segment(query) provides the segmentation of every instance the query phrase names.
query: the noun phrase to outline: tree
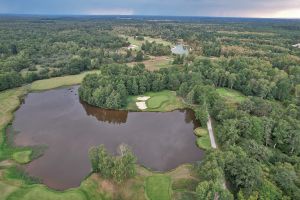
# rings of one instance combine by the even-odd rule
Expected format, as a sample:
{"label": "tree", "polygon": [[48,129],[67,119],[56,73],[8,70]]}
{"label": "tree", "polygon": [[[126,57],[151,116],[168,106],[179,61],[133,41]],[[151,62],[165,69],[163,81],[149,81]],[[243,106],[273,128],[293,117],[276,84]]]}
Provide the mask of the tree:
{"label": "tree", "polygon": [[195,116],[197,120],[199,120],[202,127],[206,127],[207,125],[209,115],[207,110],[206,106],[200,106],[196,109],[195,114]]}
{"label": "tree", "polygon": [[113,160],[111,156],[109,155],[107,151],[103,145],[100,145],[98,148],[98,170],[101,175],[105,178],[110,178],[111,176],[111,170],[113,166]]}
{"label": "tree", "polygon": [[299,194],[300,189],[296,184],[298,178],[293,166],[289,163],[276,163],[276,164],[272,169],[272,174],[273,179],[284,192],[295,199],[299,199]]}
{"label": "tree", "polygon": [[113,91],[108,97],[106,100],[106,104],[105,104],[107,108],[117,109],[121,107],[122,103],[121,105],[121,97],[119,93],[117,93],[114,89]]}
{"label": "tree", "polygon": [[202,181],[204,182],[200,182],[196,189],[196,198],[200,200],[216,200],[214,199],[223,200],[232,200],[234,199],[232,194],[227,190],[223,189],[222,186],[217,183],[215,183],[211,181]]}
{"label": "tree", "polygon": [[134,95],[138,95],[139,94],[139,90],[138,85],[135,78],[134,77],[132,84],[132,94]]}
{"label": "tree", "polygon": [[148,85],[147,80],[145,76],[141,76],[138,81],[139,83],[139,93],[143,94],[144,93],[147,91],[147,83]]}
{"label": "tree", "polygon": [[228,160],[225,165],[225,172],[226,176],[230,181],[236,189],[238,192],[241,188],[246,195],[250,195],[254,190],[258,188],[261,183],[262,171],[261,167],[260,166],[257,161],[253,159],[248,157],[240,148],[236,148],[235,150],[234,148],[234,157]]}
{"label": "tree", "polygon": [[292,86],[291,88],[291,85],[290,80],[287,78],[280,80],[277,84],[276,97],[275,95],[276,99],[277,99],[281,101],[286,99],[289,98]]}
{"label": "tree", "polygon": [[11,53],[14,55],[18,54],[18,50],[16,45],[14,44],[12,44],[10,48],[11,48]]}
{"label": "tree", "polygon": [[187,94],[189,89],[188,83],[185,82],[181,84],[177,93],[177,95],[181,96],[182,97],[186,97]]}
{"label": "tree", "polygon": [[98,154],[98,148],[96,147],[91,147],[89,150],[89,157],[91,164],[93,173],[94,172],[98,172],[99,159]]}
{"label": "tree", "polygon": [[136,172],[135,169],[136,162],[136,158],[132,152],[128,147],[123,146],[119,147],[123,150],[121,150],[121,154],[122,155],[113,157],[114,156],[109,155],[107,151],[103,145],[101,145],[97,147],[92,147],[89,151],[89,157],[92,165],[93,171],[98,173],[104,178],[110,178],[118,182],[121,182],[129,178],[134,177]]}
{"label": "tree", "polygon": [[264,200],[264,199],[281,200],[282,198],[282,192],[279,188],[269,181],[265,179],[262,185],[259,190],[259,199]]}
{"label": "tree", "polygon": [[222,125],[223,126],[218,126],[218,132],[217,130],[218,135],[217,135],[219,140],[223,145],[224,146],[228,146],[236,144],[236,143],[239,138],[239,132],[237,126],[238,121],[234,119],[228,119],[230,120],[225,120]]}
{"label": "tree", "polygon": [[120,95],[120,101],[121,107],[122,107],[126,105],[126,101],[128,94],[126,87],[122,81],[121,84],[120,82],[117,86],[116,92]]}
{"label": "tree", "polygon": [[135,61],[139,62],[142,61],[143,61],[144,57],[144,55],[142,51],[138,51],[136,57],[135,56]]}
{"label": "tree", "polygon": [[190,104],[193,104],[194,102],[194,97],[195,93],[194,90],[191,90],[187,95],[186,100],[187,98],[187,102]]}

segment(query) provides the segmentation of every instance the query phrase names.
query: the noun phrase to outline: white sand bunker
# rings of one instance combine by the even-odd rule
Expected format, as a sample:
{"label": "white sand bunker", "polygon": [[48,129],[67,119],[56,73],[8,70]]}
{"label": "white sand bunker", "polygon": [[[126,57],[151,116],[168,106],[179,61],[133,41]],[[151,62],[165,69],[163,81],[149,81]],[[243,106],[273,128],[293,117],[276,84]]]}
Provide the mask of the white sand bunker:
{"label": "white sand bunker", "polygon": [[136,102],[137,107],[141,110],[143,110],[147,109],[146,103],[144,102]]}
{"label": "white sand bunker", "polygon": [[151,97],[148,96],[141,96],[143,97],[139,97],[137,98],[138,102],[136,102],[137,107],[141,110],[143,110],[147,109],[146,101]]}
{"label": "white sand bunker", "polygon": [[140,101],[146,101],[151,97],[147,96],[141,96],[143,97],[138,97],[137,100]]}
{"label": "white sand bunker", "polygon": [[130,50],[132,49],[133,50],[139,47],[136,45],[131,44],[131,45],[128,46],[127,49]]}

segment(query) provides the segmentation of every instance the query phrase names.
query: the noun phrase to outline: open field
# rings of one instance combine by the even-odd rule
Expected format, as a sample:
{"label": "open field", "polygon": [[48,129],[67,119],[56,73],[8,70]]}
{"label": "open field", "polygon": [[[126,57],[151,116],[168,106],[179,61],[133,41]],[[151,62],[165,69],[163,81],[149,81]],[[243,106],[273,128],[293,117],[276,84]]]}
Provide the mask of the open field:
{"label": "open field", "polygon": [[140,49],[143,43],[147,42],[145,41],[154,42],[165,45],[166,46],[172,46],[172,43],[168,41],[164,40],[160,38],[154,38],[148,37],[144,37],[144,40],[137,40],[132,36],[126,36],[122,35],[122,37],[128,38],[128,41],[130,44],[138,46],[137,49],[137,50],[141,50]]}
{"label": "open field", "polygon": [[146,194],[149,200],[170,200],[171,198],[171,179],[169,176],[161,175],[154,175],[156,176],[151,176],[146,178],[145,186]]}
{"label": "open field", "polygon": [[80,84],[85,76],[86,75],[92,73],[100,73],[100,71],[89,71],[76,75],[70,75],[66,76],[58,77],[47,79],[36,81],[31,84],[31,86],[30,90],[35,91],[47,90],[56,88],[60,87],[73,85]]}
{"label": "open field", "polygon": [[230,89],[226,88],[217,88],[216,90],[219,94],[220,96],[224,98],[229,105],[234,106],[239,103],[240,103],[245,100],[246,100],[247,97],[241,93],[235,90]]}
{"label": "open field", "polygon": [[[148,96],[151,98],[146,101],[147,108],[148,107],[145,111],[155,111],[166,112],[171,111],[176,109],[180,109],[185,107],[184,104],[180,98],[176,96],[176,93],[172,91],[164,90],[165,91],[157,92],[149,92],[144,94],[143,96]],[[127,100],[127,107],[126,109],[134,111],[137,111],[138,109],[136,105],[136,101],[139,96],[129,96]]]}
{"label": "open field", "polygon": [[[158,70],[162,68],[166,68],[172,66],[172,58],[171,58],[167,56],[160,56],[156,57],[152,57],[148,60],[146,60],[142,62],[147,70],[152,71]],[[132,62],[127,65],[129,66],[133,66],[139,62]]]}

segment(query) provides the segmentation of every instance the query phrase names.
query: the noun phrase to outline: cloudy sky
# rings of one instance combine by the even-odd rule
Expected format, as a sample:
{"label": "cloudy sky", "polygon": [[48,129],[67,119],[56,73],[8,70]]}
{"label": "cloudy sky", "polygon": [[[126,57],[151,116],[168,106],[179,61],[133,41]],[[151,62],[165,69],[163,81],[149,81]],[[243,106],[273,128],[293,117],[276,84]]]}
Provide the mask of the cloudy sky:
{"label": "cloudy sky", "polygon": [[31,14],[58,14],[93,15],[157,15],[180,16],[214,16],[237,17],[263,17],[286,18],[300,18],[300,0],[0,0],[0,13]]}

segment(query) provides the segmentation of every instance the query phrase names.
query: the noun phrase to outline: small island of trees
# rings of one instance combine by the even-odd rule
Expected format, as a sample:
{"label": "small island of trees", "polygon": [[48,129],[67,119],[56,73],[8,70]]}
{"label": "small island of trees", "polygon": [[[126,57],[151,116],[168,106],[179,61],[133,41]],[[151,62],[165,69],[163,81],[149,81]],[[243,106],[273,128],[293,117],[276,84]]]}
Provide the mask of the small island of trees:
{"label": "small island of trees", "polygon": [[130,178],[134,177],[136,172],[135,169],[136,162],[136,158],[132,152],[129,148],[123,145],[120,146],[120,151],[121,151],[119,156],[113,156],[108,153],[104,146],[105,145],[101,145],[96,147],[91,147],[89,151],[89,157],[91,164],[92,168],[92,172],[97,173],[98,173],[104,178],[111,179],[117,182],[121,182],[129,178]]}

